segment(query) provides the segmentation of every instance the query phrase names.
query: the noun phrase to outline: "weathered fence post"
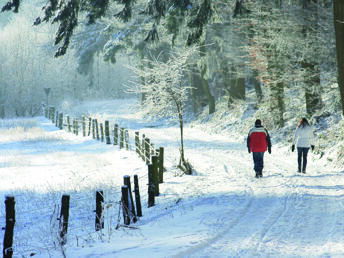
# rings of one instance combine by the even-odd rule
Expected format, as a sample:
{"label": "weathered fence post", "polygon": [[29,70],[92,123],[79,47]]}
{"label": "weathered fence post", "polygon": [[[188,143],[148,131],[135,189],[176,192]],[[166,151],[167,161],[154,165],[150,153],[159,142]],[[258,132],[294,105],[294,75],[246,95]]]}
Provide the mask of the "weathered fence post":
{"label": "weathered fence post", "polygon": [[56,127],[58,127],[59,116],[59,112],[57,110],[55,116],[55,121],[54,122]]}
{"label": "weathered fence post", "polygon": [[77,117],[75,120],[75,134],[78,135],[79,129],[79,123]]}
{"label": "weathered fence post", "polygon": [[164,149],[165,148],[161,147],[159,149],[159,159],[158,157],[159,161],[158,163],[159,167],[159,183],[163,183],[163,179],[164,167]]}
{"label": "weathered fence post", "polygon": [[59,126],[58,126],[61,131],[63,128],[63,113],[60,113],[59,116]]}
{"label": "weathered fence post", "polygon": [[142,210],[140,197],[139,186],[138,179],[138,175],[135,174],[134,177],[134,187],[135,197],[136,207],[137,215],[138,217],[142,217]]}
{"label": "weathered fence post", "polygon": [[105,130],[106,144],[111,144],[110,137],[109,122],[110,121],[105,121]]}
{"label": "weathered fence post", "polygon": [[146,164],[149,164],[151,162],[150,151],[150,140],[149,138],[145,138],[145,158]]}
{"label": "weathered fence post", "polygon": [[153,171],[153,180],[155,188],[155,196],[159,196],[159,180],[158,163],[158,156],[154,155],[150,158],[152,159]]}
{"label": "weathered fence post", "polygon": [[96,132],[96,136],[97,140],[100,140],[99,134],[98,123],[97,119],[95,119],[95,124]]}
{"label": "weathered fence post", "polygon": [[124,146],[124,128],[120,128],[120,148],[122,149]]}
{"label": "weathered fence post", "polygon": [[104,130],[103,123],[100,123],[100,131],[101,139],[100,137],[102,143],[103,141],[104,143]]}
{"label": "weathered fence post", "polygon": [[82,123],[83,135],[84,138],[86,135],[86,119],[83,115],[82,119]]}
{"label": "weathered fence post", "polygon": [[89,117],[88,131],[88,136],[92,135],[91,134],[91,129],[92,119],[93,118]]}
{"label": "weathered fence post", "polygon": [[135,142],[136,152],[140,157],[140,143],[139,136],[139,132],[135,132]]}
{"label": "weathered fence post", "polygon": [[76,127],[75,122],[75,118],[73,118],[73,134],[76,134]]}
{"label": "weathered fence post", "polygon": [[126,150],[129,150],[129,133],[127,129],[126,129],[124,133],[125,134],[125,138]]}
{"label": "weathered fence post", "polygon": [[55,107],[50,107],[50,118],[53,124],[55,121]]}
{"label": "weathered fence post", "polygon": [[128,188],[129,207],[129,211],[130,211],[133,218],[133,222],[135,223],[137,221],[135,208],[134,201],[132,195],[130,177],[129,175],[125,175],[124,178],[124,186],[125,184]]}
{"label": "weathered fence post", "polygon": [[6,212],[6,222],[4,239],[3,248],[3,257],[6,258],[11,258],[13,254],[13,247],[12,249],[13,243],[13,234],[15,222],[15,201],[14,196],[6,196],[5,200]]}
{"label": "weathered fence post", "polygon": [[67,124],[68,132],[71,132],[71,125],[70,120],[70,116],[67,116]]}
{"label": "weathered fence post", "polygon": [[145,134],[142,135],[141,151],[141,157],[143,161],[147,161],[145,159]]}
{"label": "weathered fence post", "polygon": [[130,223],[129,208],[128,191],[128,187],[125,185],[123,185],[121,189],[122,191],[122,207],[124,223],[125,225],[129,225]]}
{"label": "weathered fence post", "polygon": [[118,124],[114,124],[114,145],[118,145]]}
{"label": "weathered fence post", "polygon": [[148,166],[148,207],[151,207],[155,205],[155,188],[153,180],[153,166],[154,165],[150,164]]}
{"label": "weathered fence post", "polygon": [[95,139],[95,119],[93,119],[92,122],[92,138]]}
{"label": "weathered fence post", "polygon": [[66,236],[68,229],[69,210],[70,195],[64,195],[62,196],[61,205],[61,211],[59,221],[60,219],[60,225],[59,223],[60,229],[60,237],[61,245],[62,245],[66,244],[67,240],[66,241]]}
{"label": "weathered fence post", "polygon": [[96,192],[96,211],[95,209],[96,214],[95,223],[95,230],[98,231],[104,228],[103,210],[104,198],[103,191],[99,190],[97,191]]}

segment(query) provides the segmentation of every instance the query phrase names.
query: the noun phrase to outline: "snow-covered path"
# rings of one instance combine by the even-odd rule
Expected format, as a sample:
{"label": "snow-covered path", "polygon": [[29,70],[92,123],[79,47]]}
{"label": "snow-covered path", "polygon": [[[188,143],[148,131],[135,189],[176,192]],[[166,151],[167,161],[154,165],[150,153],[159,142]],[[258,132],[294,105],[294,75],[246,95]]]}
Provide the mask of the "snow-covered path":
{"label": "snow-covered path", "polygon": [[[141,181],[141,194],[144,216],[134,225],[137,229],[120,228],[114,231],[108,223],[115,223],[106,217],[106,229],[101,233],[87,233],[88,237],[84,242],[71,227],[65,253],[67,257],[344,257],[344,171],[327,168],[322,160],[313,160],[311,152],[307,175],[295,173],[296,154],[289,151],[287,147],[273,146],[271,155],[266,154],[264,176],[261,180],[254,178],[252,157],[247,152],[244,141],[246,135],[234,138],[224,135],[211,134],[196,126],[186,126],[185,131],[186,157],[194,167],[196,174],[189,176],[179,176],[174,167],[178,160],[178,127],[157,125],[151,126],[129,111],[128,116],[120,116],[119,122],[146,134],[156,145],[165,147],[167,171],[164,176],[164,183],[160,185],[160,196],[156,198],[156,206],[146,208],[147,197],[145,181]],[[33,251],[36,257],[62,257],[59,249],[54,250],[46,238],[52,229],[42,230],[50,224],[42,222],[51,216],[52,211],[47,208],[46,214],[22,213],[30,208],[30,202],[36,203],[36,197],[42,199],[53,208],[53,197],[68,192],[81,197],[71,207],[71,224],[80,225],[95,221],[92,215],[86,220],[76,215],[86,208],[92,210],[93,202],[85,201],[86,196],[92,196],[95,189],[101,187],[115,199],[124,174],[138,174],[141,180],[147,180],[146,167],[134,152],[129,152],[86,138],[55,129],[53,125],[41,118],[23,131],[17,128],[1,129],[0,147],[2,151],[0,157],[1,193],[17,195],[18,222],[15,228],[17,248],[15,252],[16,257],[26,256]],[[38,227],[42,234],[27,233],[31,225],[21,221],[42,220]],[[107,115],[105,110],[101,116],[105,119],[112,119],[116,114]],[[83,231],[92,232],[92,226],[84,226]],[[5,220],[4,213],[1,207],[1,221]],[[130,109],[122,106],[121,113]]]}

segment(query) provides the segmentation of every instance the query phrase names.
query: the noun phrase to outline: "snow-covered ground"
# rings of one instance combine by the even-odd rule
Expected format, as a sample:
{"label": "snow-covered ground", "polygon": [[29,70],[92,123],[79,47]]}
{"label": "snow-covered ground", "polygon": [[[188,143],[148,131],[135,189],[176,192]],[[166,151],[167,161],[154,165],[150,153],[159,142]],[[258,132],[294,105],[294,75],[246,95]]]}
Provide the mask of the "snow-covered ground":
{"label": "snow-covered ground", "polygon": [[[49,121],[42,117],[37,118],[0,121],[0,170],[1,180],[0,189],[2,196],[13,195],[16,201],[16,218],[14,242],[14,257],[64,257],[114,257],[344,257],[344,170],[330,167],[327,162],[310,152],[307,174],[297,174],[296,169],[296,153],[291,153],[289,146],[273,145],[271,155],[265,154],[265,168],[261,179],[254,178],[252,157],[247,152],[245,143],[246,131],[234,137],[226,134],[213,134],[194,124],[185,127],[185,154],[196,172],[190,176],[181,176],[175,166],[178,162],[179,127],[159,121],[151,123],[129,108],[127,101],[89,103],[74,110],[67,111],[109,120],[129,129],[132,144],[134,130],[146,134],[157,147],[165,147],[165,166],[164,183],[160,184],[160,196],[156,197],[154,207],[147,208],[147,167],[134,151],[127,151],[98,141],[59,130]],[[124,175],[138,175],[144,216],[130,228],[120,226],[117,230],[118,221],[120,193]],[[58,243],[58,227],[59,207],[62,194],[70,194],[70,214],[67,243],[62,250]],[[105,228],[99,232],[94,231],[95,191],[99,189],[103,190],[106,204],[104,215]],[[5,226],[5,208],[3,203],[0,207],[0,224]],[[3,240],[4,230],[0,236]]]}

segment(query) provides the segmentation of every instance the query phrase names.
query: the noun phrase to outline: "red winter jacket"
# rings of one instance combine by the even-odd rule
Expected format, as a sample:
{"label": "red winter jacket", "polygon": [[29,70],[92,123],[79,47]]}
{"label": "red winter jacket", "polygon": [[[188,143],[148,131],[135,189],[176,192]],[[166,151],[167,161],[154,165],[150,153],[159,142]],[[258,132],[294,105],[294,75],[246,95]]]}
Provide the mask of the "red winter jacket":
{"label": "red winter jacket", "polygon": [[270,137],[268,132],[264,127],[260,126],[255,126],[255,127],[251,129],[248,135],[247,140],[247,146],[251,151],[252,152],[265,152],[268,148],[270,153],[271,151],[271,144]]}

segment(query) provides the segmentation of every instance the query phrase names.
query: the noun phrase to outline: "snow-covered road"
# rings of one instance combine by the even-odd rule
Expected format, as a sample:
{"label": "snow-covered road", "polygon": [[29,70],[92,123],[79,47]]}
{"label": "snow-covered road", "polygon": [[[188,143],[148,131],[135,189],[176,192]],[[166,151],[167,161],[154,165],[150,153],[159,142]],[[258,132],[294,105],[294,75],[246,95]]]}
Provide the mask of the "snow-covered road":
{"label": "snow-covered road", "polygon": [[[48,121],[43,118],[36,118],[20,121],[10,121],[12,125],[6,128],[6,122],[1,123],[0,154],[1,193],[15,195],[18,218],[15,230],[15,244],[14,257],[27,257],[32,252],[37,257],[62,257],[61,249],[51,245],[53,236],[49,219],[52,215],[52,210],[60,195],[67,192],[80,197],[72,199],[69,236],[65,251],[66,257],[344,257],[344,171],[327,167],[323,160],[316,160],[311,152],[307,174],[297,174],[296,169],[296,153],[291,153],[288,147],[273,145],[271,155],[265,154],[264,178],[258,179],[254,177],[252,157],[247,151],[245,144],[246,131],[234,137],[209,133],[193,124],[185,127],[185,154],[196,172],[190,176],[181,176],[174,166],[178,163],[178,127],[166,125],[150,125],[121,104],[121,115],[102,113],[101,117],[105,119],[116,118],[122,124],[146,134],[156,145],[165,147],[166,166],[167,170],[154,207],[147,208],[146,167],[133,151],[129,152],[86,138],[58,130]],[[92,210],[94,203],[92,197],[95,189],[101,188],[105,190],[105,199],[119,200],[117,196],[125,174],[138,174],[141,181],[141,195],[143,206],[143,215],[135,225],[136,229],[120,228],[115,231],[116,221],[107,212],[105,216],[105,229],[101,233],[94,233],[91,226],[82,226],[83,235],[73,227],[94,223],[94,216],[82,217],[85,208]],[[52,209],[45,208],[45,214],[38,203],[43,200]],[[4,207],[1,211],[1,223],[4,224]],[[25,213],[29,209],[39,209],[39,216],[33,211]],[[37,226],[29,222],[40,220]],[[124,110],[128,111],[127,116],[123,115]]]}

